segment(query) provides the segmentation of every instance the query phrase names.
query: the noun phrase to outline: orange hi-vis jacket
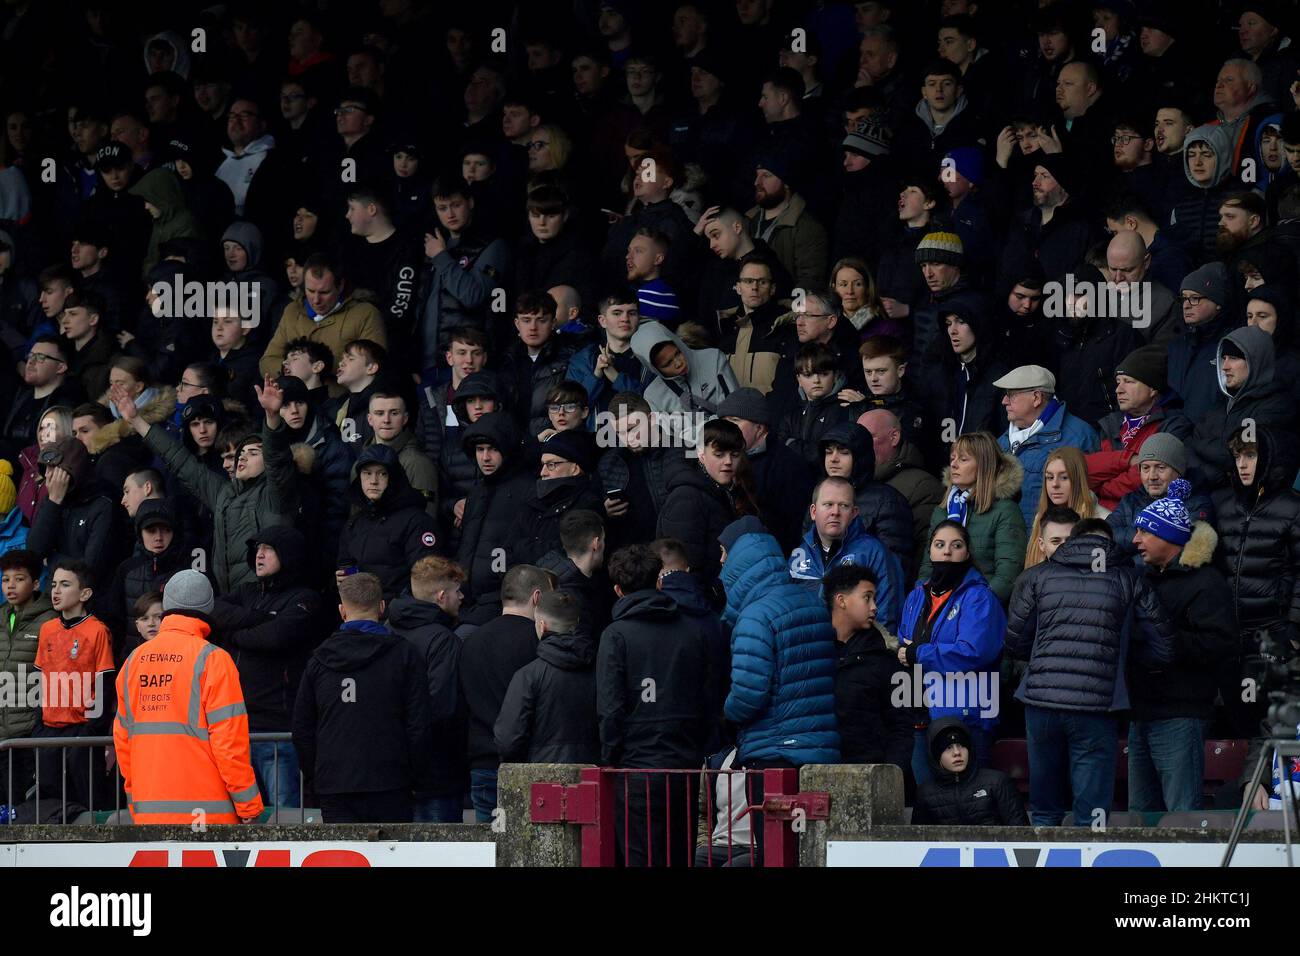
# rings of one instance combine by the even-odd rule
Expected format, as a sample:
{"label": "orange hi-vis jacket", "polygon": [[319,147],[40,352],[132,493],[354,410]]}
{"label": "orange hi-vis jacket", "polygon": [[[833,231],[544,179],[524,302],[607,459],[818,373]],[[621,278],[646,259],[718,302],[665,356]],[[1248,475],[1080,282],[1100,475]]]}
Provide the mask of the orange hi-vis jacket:
{"label": "orange hi-vis jacket", "polygon": [[117,678],[118,711],[114,726],[114,744],[133,821],[138,824],[192,823],[196,822],[234,824],[262,813],[263,805],[251,764],[248,718],[235,664],[227,652],[206,641],[210,626],[197,618],[172,613],[165,616],[156,637],[144,643],[128,657]]}

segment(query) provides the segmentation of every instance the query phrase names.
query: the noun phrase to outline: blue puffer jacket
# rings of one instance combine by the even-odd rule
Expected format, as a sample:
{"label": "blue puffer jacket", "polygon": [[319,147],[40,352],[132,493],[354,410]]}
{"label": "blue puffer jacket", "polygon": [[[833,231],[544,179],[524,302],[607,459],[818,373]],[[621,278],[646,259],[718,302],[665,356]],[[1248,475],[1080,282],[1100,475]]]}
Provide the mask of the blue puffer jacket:
{"label": "blue puffer jacket", "polygon": [[1084,421],[1068,413],[1065,403],[1061,402],[1039,432],[1023,442],[1015,449],[1011,449],[1007,431],[998,436],[999,447],[1004,451],[1011,452],[1021,464],[1024,471],[1021,488],[1020,505],[1027,529],[1032,527],[1043,483],[1043,473],[1047,457],[1060,446],[1073,446],[1087,454],[1098,450],[1099,444],[1095,430]]}
{"label": "blue puffer jacket", "polygon": [[[997,694],[999,677],[996,664],[1001,654],[1006,624],[1006,613],[982,574],[972,566],[950,597],[931,627],[928,641],[917,646],[914,659],[922,670],[922,690],[927,693],[924,676],[929,673],[975,676],[974,686],[968,679],[952,684],[954,694],[943,693],[946,685],[938,684],[933,692],[941,703],[928,709],[932,721],[948,716],[958,716],[969,726],[992,730],[998,724],[996,696],[983,701],[969,695],[990,689],[989,694]],[[902,643],[911,644],[925,627],[931,601],[924,582],[918,582],[909,595],[905,604],[899,636]]]}
{"label": "blue puffer jacket", "polygon": [[788,576],[786,561],[774,536],[750,533],[737,539],[720,574],[728,598],[723,621],[731,630],[731,687],[725,705],[725,718],[739,725],[739,762],[784,759],[796,765],[834,763],[839,761],[840,739],[835,715],[834,680],[837,656],[835,636],[824,603]]}
{"label": "blue puffer jacket", "polygon": [[[902,567],[898,557],[867,531],[860,517],[855,517],[849,525],[842,545],[830,560],[830,564],[849,564],[870,568],[877,578],[877,622],[892,634],[898,630],[905,585]],[[816,526],[811,526],[805,534],[801,546],[794,551],[789,560],[789,576],[820,598],[823,578],[828,571],[820,542],[816,538]]]}

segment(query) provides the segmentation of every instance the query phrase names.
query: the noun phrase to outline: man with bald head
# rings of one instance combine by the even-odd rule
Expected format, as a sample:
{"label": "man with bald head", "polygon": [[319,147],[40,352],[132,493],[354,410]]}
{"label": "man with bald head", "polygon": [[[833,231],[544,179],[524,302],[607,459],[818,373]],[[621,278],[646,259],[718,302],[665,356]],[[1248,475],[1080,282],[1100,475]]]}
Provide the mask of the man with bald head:
{"label": "man with bald head", "polygon": [[582,331],[575,328],[566,329],[565,326],[571,323],[582,324],[581,315],[582,302],[580,294],[575,287],[567,285],[558,285],[547,291],[557,303],[556,324],[557,330],[564,332]]}
{"label": "man with bald head", "polygon": [[1057,128],[1054,132],[1073,161],[1088,169],[1100,168],[1100,164],[1110,164],[1112,157],[1111,135],[1113,123],[1107,113],[1108,102],[1104,96],[1102,73],[1098,67],[1089,61],[1078,60],[1063,66],[1057,78],[1055,98],[1064,118],[1063,128]]}
{"label": "man with bald head", "polygon": [[874,409],[861,415],[856,422],[871,432],[876,460],[874,478],[891,486],[907,499],[913,515],[913,534],[917,549],[918,566],[933,511],[943,496],[944,490],[942,483],[925,469],[921,453],[912,443],[903,437],[900,421],[893,412],[887,409]]}
{"label": "man with bald head", "polygon": [[1128,306],[1120,315],[1131,323],[1145,344],[1167,345],[1178,333],[1182,310],[1172,291],[1149,275],[1151,256],[1141,235],[1137,231],[1122,230],[1114,235],[1107,247],[1107,264],[1112,283],[1120,288]]}

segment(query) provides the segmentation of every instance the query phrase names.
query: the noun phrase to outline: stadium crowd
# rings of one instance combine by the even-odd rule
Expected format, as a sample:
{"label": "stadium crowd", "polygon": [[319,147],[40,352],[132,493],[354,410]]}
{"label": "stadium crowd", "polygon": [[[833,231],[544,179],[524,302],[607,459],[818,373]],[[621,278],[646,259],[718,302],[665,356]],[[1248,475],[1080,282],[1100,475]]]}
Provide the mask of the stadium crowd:
{"label": "stadium crowd", "polygon": [[[774,768],[833,762],[897,764],[917,823],[1087,824],[1113,808],[1120,740],[1128,741],[1127,807],[1141,811],[1201,809],[1206,737],[1260,739],[1267,696],[1252,667],[1300,648],[1298,262],[1300,258],[1300,12],[1291,2],[769,0],[309,4],[25,2],[5,5],[0,153],[0,552],[4,597],[0,674],[20,684],[39,668],[45,696],[0,706],[0,739],[114,734],[116,746],[68,764],[71,802],[111,806],[116,762],[137,821],[249,820],[268,806],[321,806],[326,821],[491,821],[501,761],[589,763],[636,770]],[[664,839],[662,783],[618,802],[629,865]],[[14,750],[18,791],[60,792],[59,749]],[[737,829],[720,809],[699,852],[761,851],[761,826]],[[1004,737],[1026,738],[1029,807],[991,760]],[[1274,806],[1300,772],[1289,765],[1252,792],[1229,786],[1222,805]],[[93,677],[95,693],[71,704],[51,692],[53,673]],[[700,809],[699,777],[680,776],[681,799]],[[249,743],[248,733],[291,732],[293,744]],[[714,809],[736,802],[723,774]]]}

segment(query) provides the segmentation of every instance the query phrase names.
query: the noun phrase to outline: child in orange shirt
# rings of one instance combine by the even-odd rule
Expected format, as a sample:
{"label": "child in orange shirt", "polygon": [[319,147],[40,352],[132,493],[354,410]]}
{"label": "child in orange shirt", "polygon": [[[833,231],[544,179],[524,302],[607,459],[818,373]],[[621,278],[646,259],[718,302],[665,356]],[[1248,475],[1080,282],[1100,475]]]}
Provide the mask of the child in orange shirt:
{"label": "child in orange shirt", "polygon": [[[113,654],[110,629],[85,609],[93,593],[92,569],[81,560],[63,560],[53,568],[50,586],[51,603],[59,616],[42,624],[34,665],[41,673],[41,705],[33,732],[34,737],[76,737],[105,735],[111,719]],[[63,791],[63,772],[66,754],[67,801],[89,809],[109,809],[112,805],[112,791],[107,780],[102,747],[47,749],[37,751],[41,797],[61,798]]]}

